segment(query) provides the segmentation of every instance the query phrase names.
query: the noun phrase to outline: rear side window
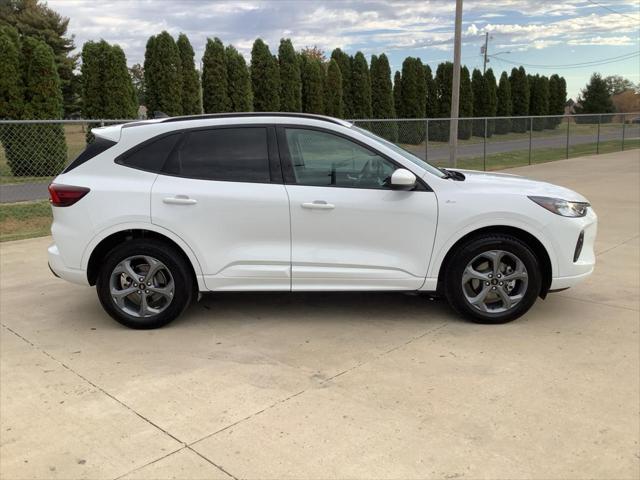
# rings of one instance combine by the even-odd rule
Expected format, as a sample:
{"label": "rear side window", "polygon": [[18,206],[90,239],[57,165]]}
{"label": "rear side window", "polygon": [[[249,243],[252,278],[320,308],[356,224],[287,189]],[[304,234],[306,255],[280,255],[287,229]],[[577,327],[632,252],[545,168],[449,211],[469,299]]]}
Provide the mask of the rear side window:
{"label": "rear side window", "polygon": [[98,137],[96,137],[93,142],[87,144],[85,150],[68,165],[62,173],[66,173],[70,171],[105,151],[117,143],[117,142]]}
{"label": "rear side window", "polygon": [[161,172],[166,161],[181,136],[181,133],[173,133],[147,142],[125,154],[122,158],[118,159],[118,163],[135,168],[153,172]]}
{"label": "rear side window", "polygon": [[267,132],[266,127],[243,127],[241,128],[225,128],[198,130],[190,131],[184,140],[168,161],[165,169],[166,173],[189,178],[227,181],[261,183],[270,183],[270,177]]}

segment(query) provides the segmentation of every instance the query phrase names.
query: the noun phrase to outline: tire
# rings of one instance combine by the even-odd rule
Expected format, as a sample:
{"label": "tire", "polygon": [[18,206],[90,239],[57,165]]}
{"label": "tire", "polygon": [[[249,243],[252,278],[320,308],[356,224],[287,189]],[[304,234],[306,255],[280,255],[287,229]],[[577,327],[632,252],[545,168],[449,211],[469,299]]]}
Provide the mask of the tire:
{"label": "tire", "polygon": [[[152,329],[164,326],[179,316],[191,303],[197,288],[192,274],[182,255],[169,245],[158,240],[145,238],[127,241],[115,247],[105,256],[102,267],[97,277],[96,288],[99,300],[107,313],[122,325],[135,329]],[[150,278],[144,277],[151,271]],[[142,277],[145,283],[138,283]]]}
{"label": "tire", "polygon": [[482,234],[460,245],[447,265],[444,282],[444,293],[451,306],[459,313],[476,323],[491,324],[499,324],[509,322],[523,315],[532,307],[541,291],[542,277],[540,265],[535,254],[526,244],[517,238],[506,234]]}

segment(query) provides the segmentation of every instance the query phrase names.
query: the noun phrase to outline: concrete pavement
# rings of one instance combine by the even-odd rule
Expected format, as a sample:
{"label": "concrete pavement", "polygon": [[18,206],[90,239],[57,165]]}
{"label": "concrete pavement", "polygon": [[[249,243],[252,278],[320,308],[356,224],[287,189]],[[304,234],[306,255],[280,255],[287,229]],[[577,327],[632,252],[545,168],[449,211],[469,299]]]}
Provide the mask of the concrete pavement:
{"label": "concrete pavement", "polygon": [[5,243],[0,246],[0,479],[85,478],[126,479],[211,478],[484,478],[631,479],[640,477],[640,344],[640,159],[638,150],[508,170],[578,189],[590,199],[599,215],[598,267],[586,284],[540,301],[524,318],[502,326],[481,326],[462,321],[442,302],[393,293],[317,294],[232,293],[208,295],[171,326],[157,331],[132,331],[119,326],[102,311],[93,290],[70,285],[51,276],[46,265],[47,238]]}

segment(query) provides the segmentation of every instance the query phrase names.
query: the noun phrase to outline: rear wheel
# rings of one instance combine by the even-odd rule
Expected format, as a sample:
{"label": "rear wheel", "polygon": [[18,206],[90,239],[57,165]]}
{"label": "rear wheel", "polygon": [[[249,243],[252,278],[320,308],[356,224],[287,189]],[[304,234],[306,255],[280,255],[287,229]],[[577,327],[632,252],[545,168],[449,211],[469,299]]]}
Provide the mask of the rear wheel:
{"label": "rear wheel", "polygon": [[445,281],[445,293],[450,303],[458,312],[479,323],[504,323],[515,319],[527,312],[535,302],[541,288],[541,276],[540,267],[535,255],[527,245],[518,239],[509,235],[487,234],[474,238],[460,247],[448,265]]}
{"label": "rear wheel", "polygon": [[145,329],[157,328],[167,324],[180,315],[190,303],[194,292],[194,283],[187,265],[180,254],[163,243],[152,239],[136,239],[124,243],[116,247],[107,254],[102,268],[98,276],[96,285],[98,296],[103,307],[117,321],[130,328]]}

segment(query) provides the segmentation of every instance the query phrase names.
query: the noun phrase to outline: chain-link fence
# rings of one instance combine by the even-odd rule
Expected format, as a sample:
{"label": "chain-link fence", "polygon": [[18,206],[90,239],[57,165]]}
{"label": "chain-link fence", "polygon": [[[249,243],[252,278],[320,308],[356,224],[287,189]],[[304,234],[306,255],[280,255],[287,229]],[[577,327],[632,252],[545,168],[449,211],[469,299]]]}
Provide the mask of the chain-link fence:
{"label": "chain-link fence", "polygon": [[[575,115],[536,117],[459,118],[458,134],[457,167],[470,169],[491,170],[550,161],[584,155],[617,151],[640,147],[640,113],[623,114]],[[48,197],[47,187],[52,178],[56,175],[85,148],[92,127],[128,122],[133,120],[52,120],[14,121],[5,120],[0,123],[0,204],[44,199]],[[449,130],[451,119],[368,119],[352,121],[353,123],[395,143],[433,164],[441,166],[449,165]]]}

